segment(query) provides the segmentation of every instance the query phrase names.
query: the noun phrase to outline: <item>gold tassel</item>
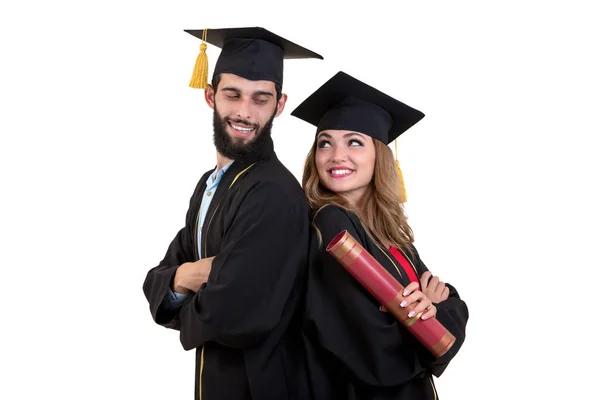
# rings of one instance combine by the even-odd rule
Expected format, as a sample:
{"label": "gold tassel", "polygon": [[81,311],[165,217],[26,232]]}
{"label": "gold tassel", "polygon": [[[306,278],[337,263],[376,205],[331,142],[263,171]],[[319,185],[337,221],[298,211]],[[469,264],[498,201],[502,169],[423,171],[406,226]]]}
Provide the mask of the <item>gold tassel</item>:
{"label": "gold tassel", "polygon": [[189,85],[192,88],[196,88],[203,89],[207,87],[208,83],[208,60],[206,52],[207,47],[206,40],[207,29],[205,29],[203,33],[202,40],[200,47],[200,53],[197,58],[191,79]]}
{"label": "gold tassel", "polygon": [[396,170],[400,187],[400,202],[404,204],[407,200],[407,196],[406,189],[403,176],[398,158],[397,144],[397,140],[394,140],[395,150],[395,154]]}

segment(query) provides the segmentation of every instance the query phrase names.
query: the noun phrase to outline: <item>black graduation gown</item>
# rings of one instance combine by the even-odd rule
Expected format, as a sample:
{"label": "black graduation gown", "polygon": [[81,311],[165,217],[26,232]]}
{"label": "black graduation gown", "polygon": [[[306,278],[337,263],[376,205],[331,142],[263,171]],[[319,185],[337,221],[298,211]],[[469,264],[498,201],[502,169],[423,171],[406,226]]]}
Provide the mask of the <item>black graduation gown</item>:
{"label": "black graduation gown", "polygon": [[[202,227],[201,255],[197,254],[198,213],[206,182],[212,171],[203,174],[191,198],[185,225],[173,240],[160,264],[148,272],[143,287],[153,318],[158,324],[180,331],[180,340],[185,350],[196,349],[196,380],[195,399],[211,400],[276,399],[307,399],[307,387],[300,328],[302,307],[301,299],[307,261],[310,210],[298,181],[277,158],[271,140],[264,152],[255,162],[243,164],[235,161],[224,174],[211,202]],[[215,255],[208,280],[194,296],[189,296],[178,313],[170,313],[160,306],[180,264]]]}
{"label": "black graduation gown", "polygon": [[[380,304],[325,250],[328,243],[341,231],[346,230],[405,287],[411,282],[391,253],[381,244],[370,240],[356,215],[336,206],[327,206],[317,213],[314,222],[322,234],[323,244],[319,246],[316,234],[312,234],[310,243],[306,308],[303,325],[303,331],[308,360],[307,364],[311,382],[312,397],[316,400],[335,399],[401,399],[414,400],[438,398],[431,374],[439,377],[464,342],[468,311],[465,304],[451,285],[449,298],[437,305],[437,318],[456,338],[456,342],[446,354],[437,360],[390,314],[379,311]],[[415,255],[406,254],[420,277],[427,269],[413,247]]]}

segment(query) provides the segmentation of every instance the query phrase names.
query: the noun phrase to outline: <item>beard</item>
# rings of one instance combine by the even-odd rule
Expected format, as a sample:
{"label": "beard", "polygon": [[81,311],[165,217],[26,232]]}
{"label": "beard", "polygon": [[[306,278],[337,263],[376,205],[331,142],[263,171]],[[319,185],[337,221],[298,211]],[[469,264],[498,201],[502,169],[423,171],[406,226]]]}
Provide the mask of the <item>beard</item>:
{"label": "beard", "polygon": [[[218,152],[224,156],[230,159],[246,163],[256,160],[262,154],[263,150],[270,140],[273,121],[277,110],[273,114],[263,127],[257,124],[252,124],[245,120],[226,117],[222,118],[218,112],[215,104],[213,115],[213,127],[214,133],[213,138],[214,144]],[[253,126],[256,130],[255,137],[248,142],[244,142],[244,138],[232,137],[228,132],[228,122],[243,124],[247,126]]]}

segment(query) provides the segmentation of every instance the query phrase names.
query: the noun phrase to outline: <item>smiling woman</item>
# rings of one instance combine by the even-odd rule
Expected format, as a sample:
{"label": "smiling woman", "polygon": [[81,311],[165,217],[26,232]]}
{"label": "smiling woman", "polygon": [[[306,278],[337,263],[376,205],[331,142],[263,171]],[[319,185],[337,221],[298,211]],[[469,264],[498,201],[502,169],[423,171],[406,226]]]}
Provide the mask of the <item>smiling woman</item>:
{"label": "smiling woman", "polygon": [[319,133],[317,140],[315,162],[320,181],[331,190],[343,196],[354,206],[358,206],[359,201],[365,193],[372,178],[375,164],[375,146],[374,141],[371,137],[355,132],[344,130],[327,130]]}
{"label": "smiling woman", "polygon": [[[464,342],[468,311],[454,287],[430,275],[413,244],[413,235],[403,208],[400,182],[389,143],[423,118],[424,114],[340,71],[302,103],[292,114],[316,126],[317,132],[314,143],[306,160],[302,184],[313,213],[313,231],[310,239],[308,279],[303,327],[313,399],[438,399],[433,376],[440,376]],[[377,296],[365,289],[324,247],[342,232],[346,232],[404,287],[403,297],[389,301],[382,309]],[[456,340],[448,351],[436,358],[408,329],[393,317],[403,307],[409,318],[426,320],[435,316]]]}

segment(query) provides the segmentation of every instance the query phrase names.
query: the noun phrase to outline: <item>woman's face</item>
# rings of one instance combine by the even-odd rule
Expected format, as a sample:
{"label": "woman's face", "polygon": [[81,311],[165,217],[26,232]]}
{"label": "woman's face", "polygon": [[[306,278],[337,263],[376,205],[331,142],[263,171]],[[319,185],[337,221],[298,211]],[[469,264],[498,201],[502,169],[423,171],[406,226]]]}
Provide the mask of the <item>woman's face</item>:
{"label": "woman's face", "polygon": [[324,130],[317,135],[317,144],[315,156],[316,166],[321,184],[330,190],[343,196],[354,206],[358,205],[373,177],[375,162],[375,146],[371,137],[357,132],[342,130]]}

